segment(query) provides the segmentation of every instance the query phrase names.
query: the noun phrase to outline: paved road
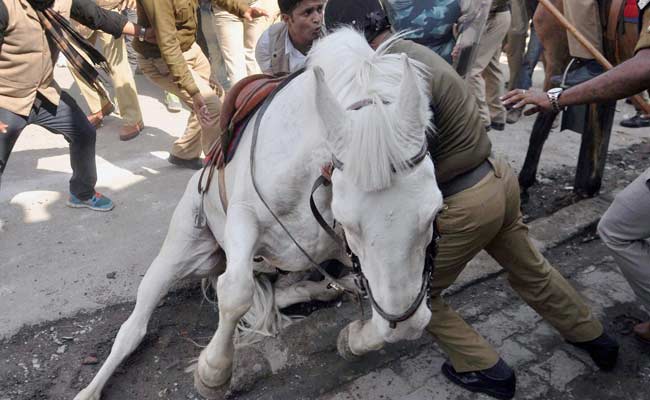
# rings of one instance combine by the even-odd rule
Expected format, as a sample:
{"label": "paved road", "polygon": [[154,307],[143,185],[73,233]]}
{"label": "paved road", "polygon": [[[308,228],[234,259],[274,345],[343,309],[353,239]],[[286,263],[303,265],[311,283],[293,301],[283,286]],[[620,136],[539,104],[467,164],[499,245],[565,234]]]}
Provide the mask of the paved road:
{"label": "paved road", "polygon": [[[70,174],[67,144],[62,138],[32,126],[26,129],[17,144],[3,178],[0,195],[0,338],[9,336],[23,326],[73,315],[81,310],[94,310],[113,304],[134,299],[138,282],[158,251],[164,237],[171,214],[192,172],[173,167],[166,162],[167,151],[174,139],[182,134],[188,113],[169,114],[159,100],[162,93],[139,75],[137,81],[147,129],[136,140],[124,143],[118,140],[119,117],[109,117],[98,134],[97,155],[99,181],[98,189],[114,199],[117,209],[106,214],[66,208],[67,184]],[[496,152],[504,155],[517,167],[522,163],[533,119],[529,117],[504,131],[490,133]],[[541,162],[542,171],[565,165],[575,165],[580,137],[572,132],[556,132],[551,135]],[[622,129],[616,126],[612,140],[612,148],[627,147],[649,132]],[[78,89],[73,85],[67,69],[56,68],[55,74],[59,83],[79,99]],[[632,108],[620,102],[617,121]],[[113,279],[106,277],[115,271]]]}

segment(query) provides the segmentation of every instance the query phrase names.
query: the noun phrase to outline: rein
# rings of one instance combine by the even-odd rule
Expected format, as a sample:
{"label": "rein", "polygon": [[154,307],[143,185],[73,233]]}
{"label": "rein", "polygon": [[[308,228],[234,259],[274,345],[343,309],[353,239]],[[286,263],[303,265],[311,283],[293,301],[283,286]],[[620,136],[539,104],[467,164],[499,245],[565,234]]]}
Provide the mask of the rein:
{"label": "rein", "polygon": [[[317,178],[312,187],[310,197],[310,206],[313,216],[326,233],[341,247],[345,249],[352,264],[352,270],[356,277],[355,281],[361,290],[367,294],[372,307],[380,316],[389,322],[390,328],[395,329],[397,324],[406,320],[413,316],[424,300],[430,293],[430,284],[435,266],[434,262],[437,254],[437,243],[440,237],[435,221],[433,237],[426,250],[425,263],[420,290],[414,302],[401,314],[392,314],[387,312],[376,302],[369,284],[361,268],[361,264],[357,255],[352,252],[345,237],[341,237],[335,232],[334,228],[327,223],[315,204],[314,193],[322,186],[329,186],[331,182],[331,176],[334,169],[343,170],[343,164],[333,155],[333,162],[322,169],[322,174]],[[405,163],[412,168],[425,159],[428,154],[426,142],[420,152]]]}

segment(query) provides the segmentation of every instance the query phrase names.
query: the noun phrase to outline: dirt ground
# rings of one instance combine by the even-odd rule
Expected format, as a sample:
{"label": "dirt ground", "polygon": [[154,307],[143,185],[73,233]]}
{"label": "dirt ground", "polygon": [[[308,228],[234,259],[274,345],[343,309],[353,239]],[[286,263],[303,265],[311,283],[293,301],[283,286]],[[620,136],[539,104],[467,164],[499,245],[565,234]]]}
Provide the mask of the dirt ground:
{"label": "dirt ground", "polygon": [[[128,303],[38,326],[23,328],[18,334],[0,343],[0,400],[72,399],[77,392],[90,381],[108,355],[115,334],[132,309],[133,304]],[[144,341],[137,350],[118,370],[105,388],[103,399],[199,399],[193,387],[192,376],[184,371],[189,362],[200,353],[200,346],[207,343],[217,326],[217,315],[213,305],[204,301],[198,285],[176,290],[163,301],[154,314]],[[334,389],[377,366],[379,355],[354,364],[343,361],[335,352],[334,338],[320,338],[328,342],[324,350],[298,371],[288,370],[256,384],[247,393],[229,394],[230,398],[253,399],[310,399]],[[612,374],[593,374],[572,383],[572,393],[582,399],[619,399],[623,393],[644,393],[650,382],[650,370],[641,370],[637,359],[650,356],[650,347],[637,343],[630,335],[630,327],[644,317],[635,304],[606,309],[607,326],[621,342],[624,360]],[[573,179],[573,170],[565,169],[542,176],[539,184],[529,191],[530,199],[522,206],[528,220],[546,215],[565,205]],[[576,270],[608,260],[606,250],[592,230],[568,243],[554,249],[547,256],[569,279]],[[647,144],[612,152],[603,187],[604,192],[621,186],[635,178],[640,171],[650,166],[650,150]],[[449,299],[452,305],[458,306],[473,302],[479,303],[492,302],[491,307],[496,310],[505,302],[519,301],[500,276],[470,287]],[[400,347],[401,356],[408,357],[417,353],[420,347],[431,345],[426,338],[409,345]],[[312,304],[299,310],[308,312],[324,305]],[[507,293],[496,300],[488,294],[496,291]],[[562,392],[553,398],[564,399]],[[557,335],[553,340],[561,340]]]}

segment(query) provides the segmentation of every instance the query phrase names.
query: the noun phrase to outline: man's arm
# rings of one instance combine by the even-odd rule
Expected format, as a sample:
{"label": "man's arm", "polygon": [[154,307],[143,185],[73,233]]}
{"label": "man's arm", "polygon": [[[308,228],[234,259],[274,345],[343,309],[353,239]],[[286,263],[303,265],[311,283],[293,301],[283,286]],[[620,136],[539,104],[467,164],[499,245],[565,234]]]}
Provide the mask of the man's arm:
{"label": "man's arm", "polygon": [[73,0],[71,10],[71,18],[93,30],[101,30],[112,35],[116,38],[122,36],[125,25],[128,23],[127,17],[119,13],[105,10],[100,7],[94,2],[90,0]]}
{"label": "man's arm", "polygon": [[217,6],[239,17],[244,18],[250,21],[252,19],[264,16],[269,16],[268,12],[261,8],[249,5],[247,0],[211,0],[212,4]]}
{"label": "man's arm", "polygon": [[[577,104],[594,103],[620,99],[634,95],[650,88],[650,47],[638,51],[633,58],[594,78],[564,91],[558,100],[559,106],[564,107]],[[536,90],[527,91],[519,89],[510,92],[501,98],[505,107],[520,108],[530,105],[534,106],[526,111],[526,116],[542,111],[550,111],[552,107],[546,93]]]}
{"label": "man's arm", "polygon": [[264,73],[271,73],[272,55],[270,49],[270,38],[269,29],[266,29],[260,37],[256,46],[255,53],[255,57],[260,69]]}
{"label": "man's arm", "polygon": [[4,41],[4,38],[6,30],[8,26],[8,11],[4,2],[4,1],[0,0],[0,52]]}

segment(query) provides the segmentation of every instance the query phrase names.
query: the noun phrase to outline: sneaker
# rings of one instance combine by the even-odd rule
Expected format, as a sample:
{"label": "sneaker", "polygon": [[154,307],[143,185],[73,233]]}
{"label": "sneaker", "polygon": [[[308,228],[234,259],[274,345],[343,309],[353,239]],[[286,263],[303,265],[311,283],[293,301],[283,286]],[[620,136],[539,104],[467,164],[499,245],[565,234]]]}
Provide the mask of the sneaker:
{"label": "sneaker", "polygon": [[167,110],[170,112],[179,112],[182,110],[182,106],[178,97],[172,93],[166,91],[165,94],[163,101],[166,106]]}
{"label": "sneaker", "polygon": [[522,115],[522,110],[521,108],[513,109],[515,108],[508,110],[507,115],[506,122],[509,124],[514,124],[519,121]]}
{"label": "sneaker", "polygon": [[516,377],[514,372],[501,358],[493,367],[484,370],[465,372],[457,372],[448,360],[443,364],[441,369],[443,373],[451,382],[464,388],[472,392],[482,393],[495,398],[505,400],[513,398],[516,390]]}
{"label": "sneaker", "polygon": [[637,114],[637,115],[627,119],[621,120],[620,125],[624,127],[631,128],[649,127],[650,125],[650,118],[644,118]]}
{"label": "sneaker", "polygon": [[138,136],[143,129],[144,129],[144,125],[142,121],[132,124],[124,124],[121,129],[119,135],[119,139],[122,141],[127,141],[133,139]]}
{"label": "sneaker", "polygon": [[586,351],[600,370],[607,371],[611,371],[616,366],[619,349],[618,343],[611,337],[607,333],[603,332],[598,338],[585,342],[574,342],[566,341],[576,347]]}
{"label": "sneaker", "polygon": [[505,123],[497,122],[492,122],[491,121],[490,128],[497,131],[504,131],[505,129]]}
{"label": "sneaker", "polygon": [[87,200],[81,200],[77,197],[71,193],[67,203],[67,207],[78,208],[88,208],[95,211],[99,211],[104,212],[111,211],[114,207],[114,203],[109,198],[104,196],[97,191],[92,198]]}

